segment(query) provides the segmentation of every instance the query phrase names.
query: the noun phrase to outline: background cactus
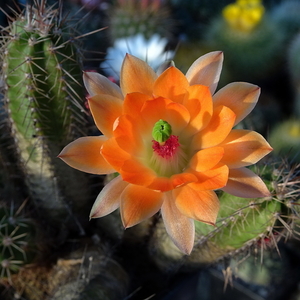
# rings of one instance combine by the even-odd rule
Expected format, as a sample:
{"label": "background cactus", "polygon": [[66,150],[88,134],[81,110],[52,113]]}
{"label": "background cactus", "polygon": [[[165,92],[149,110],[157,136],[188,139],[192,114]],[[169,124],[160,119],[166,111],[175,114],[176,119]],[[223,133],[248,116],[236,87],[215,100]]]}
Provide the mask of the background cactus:
{"label": "background cactus", "polygon": [[[56,157],[65,143],[85,134],[87,121],[84,106],[84,98],[81,77],[80,59],[79,52],[67,21],[61,14],[61,5],[57,8],[47,7],[45,2],[41,1],[25,7],[24,12],[17,16],[3,31],[7,34],[2,36],[2,79],[4,84],[2,109],[6,114],[6,118],[2,121],[7,131],[2,133],[1,139],[11,143],[1,148],[3,160],[7,160],[9,156],[14,156],[15,172],[23,174],[30,194],[40,212],[53,225],[60,226],[58,220],[74,218],[71,212],[71,206],[77,205],[74,210],[84,208],[88,198],[87,179],[85,175],[66,167]],[[73,219],[70,223],[74,228],[75,223]]]}
{"label": "background cactus", "polygon": [[11,281],[12,274],[16,273],[27,264],[32,262],[37,253],[36,240],[36,232],[35,225],[33,220],[24,216],[23,210],[27,201],[24,201],[22,205],[16,210],[12,202],[9,208],[4,202],[0,203],[0,281],[3,282],[6,277],[8,281]]}
{"label": "background cactus", "polygon": [[280,54],[283,49],[284,34],[281,32],[265,10],[261,1],[238,1],[225,7],[220,15],[212,20],[211,24],[206,33],[207,42],[212,47],[218,49],[222,49],[226,58],[224,64],[224,72],[223,76],[229,76],[226,81],[238,80],[242,78],[247,81],[253,81],[262,80],[262,76],[271,75],[280,66],[281,58]]}
{"label": "background cactus", "polygon": [[109,31],[113,41],[117,39],[135,35],[139,33],[143,35],[146,39],[150,39],[154,34],[158,34],[162,37],[169,38],[172,34],[173,23],[171,18],[169,9],[160,1],[154,0],[146,0],[142,1],[134,0],[117,0],[117,6],[112,7],[110,12]]}

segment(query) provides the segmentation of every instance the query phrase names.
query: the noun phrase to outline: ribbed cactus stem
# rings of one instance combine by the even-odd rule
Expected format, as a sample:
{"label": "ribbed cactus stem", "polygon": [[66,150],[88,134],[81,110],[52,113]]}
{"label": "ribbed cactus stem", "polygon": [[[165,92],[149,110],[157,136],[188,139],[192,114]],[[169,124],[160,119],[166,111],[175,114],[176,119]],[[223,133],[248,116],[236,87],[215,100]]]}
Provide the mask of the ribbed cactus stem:
{"label": "ribbed cactus stem", "polygon": [[[12,146],[19,155],[30,192],[38,207],[47,212],[49,219],[59,226],[59,221],[70,217],[70,203],[75,204],[79,207],[83,207],[88,198],[86,193],[87,187],[87,180],[86,176],[65,166],[56,158],[62,147],[79,135],[84,135],[86,122],[83,105],[84,97],[81,82],[81,70],[80,59],[73,37],[69,32],[67,20],[61,18],[61,8],[48,7],[43,0],[42,4],[36,2],[32,5],[27,5],[24,12],[13,21],[6,30],[8,36],[2,36],[3,68],[2,74],[5,85],[4,94],[4,107],[8,113],[7,125],[10,129],[14,142]],[[10,151],[6,148],[2,148],[3,152]]]}

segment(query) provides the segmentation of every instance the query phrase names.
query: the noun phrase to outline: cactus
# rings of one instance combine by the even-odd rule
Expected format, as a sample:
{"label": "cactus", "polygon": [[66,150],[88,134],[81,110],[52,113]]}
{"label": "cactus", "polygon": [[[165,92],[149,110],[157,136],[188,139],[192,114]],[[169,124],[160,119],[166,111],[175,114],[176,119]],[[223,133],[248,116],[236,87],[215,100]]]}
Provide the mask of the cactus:
{"label": "cactus", "polygon": [[34,200],[41,213],[52,225],[60,226],[58,221],[70,218],[69,207],[70,201],[76,204],[78,209],[83,207],[87,200],[87,179],[85,175],[65,167],[56,157],[60,150],[67,142],[84,133],[86,125],[86,120],[84,112],[79,52],[75,44],[75,39],[70,32],[67,20],[62,17],[62,9],[60,5],[56,10],[53,6],[47,7],[46,1],[36,1],[31,5],[27,5],[23,13],[17,15],[3,31],[6,35],[1,36],[1,60],[3,67],[1,75],[4,83],[2,108],[7,117],[1,121],[7,131],[1,135],[1,156],[3,161],[13,161],[15,175],[24,174],[25,179],[30,195]]}
{"label": "cactus", "polygon": [[290,161],[295,162],[300,162],[300,153],[299,149],[300,143],[300,124],[299,119],[292,119],[286,120],[278,124],[272,130],[270,134],[270,138],[269,139],[273,146],[274,150],[277,155],[282,155],[289,158]]}
{"label": "cactus", "polygon": [[36,230],[34,228],[34,224],[32,220],[23,216],[22,211],[27,201],[24,201],[22,205],[16,211],[12,203],[9,210],[4,203],[0,203],[0,279],[2,280],[6,277],[10,282],[12,274],[17,273],[20,269],[22,267],[32,261],[35,255],[34,250],[34,238]]}
{"label": "cactus", "polygon": [[206,37],[207,41],[212,47],[223,51],[226,58],[224,66],[230,77],[235,80],[241,80],[251,81],[264,78],[268,75],[270,75],[279,67],[281,58],[280,54],[283,50],[283,46],[284,34],[278,30],[277,26],[265,11],[260,1],[254,1],[249,0],[245,1],[238,1],[223,8],[223,14],[213,20],[207,32]]}
{"label": "cactus", "polygon": [[109,29],[113,41],[118,39],[135,35],[141,33],[146,39],[150,39],[154,34],[158,34],[162,37],[169,38],[172,34],[172,29],[173,23],[168,8],[160,3],[162,1],[154,0],[145,0],[141,1],[137,0],[119,0],[116,6],[111,9]]}
{"label": "cactus", "polygon": [[251,253],[251,249],[260,249],[263,256],[263,250],[268,247],[273,248],[277,248],[278,241],[283,237],[295,235],[295,220],[298,219],[297,204],[297,193],[299,189],[297,178],[299,172],[298,167],[292,168],[285,162],[262,167],[262,176],[272,192],[273,196],[269,198],[251,199],[247,199],[241,198],[225,193],[220,194],[220,202],[221,206],[217,222],[215,227],[195,221],[196,233],[196,240],[194,249],[190,256],[184,257],[169,240],[165,231],[160,221],[149,247],[149,250],[156,264],[163,270],[170,270],[181,264],[188,270],[196,268],[204,264],[213,263],[228,258],[233,257],[237,258],[240,253]]}

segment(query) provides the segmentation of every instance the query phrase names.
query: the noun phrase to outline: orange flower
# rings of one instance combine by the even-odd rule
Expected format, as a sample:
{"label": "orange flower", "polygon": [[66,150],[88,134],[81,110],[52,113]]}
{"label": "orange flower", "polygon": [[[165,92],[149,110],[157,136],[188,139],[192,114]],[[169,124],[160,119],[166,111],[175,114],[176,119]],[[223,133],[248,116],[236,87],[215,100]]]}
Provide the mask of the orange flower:
{"label": "orange flower", "polygon": [[120,88],[100,74],[91,72],[83,74],[85,85],[90,95],[88,101],[95,123],[103,135],[94,137],[82,137],[66,146],[58,156],[71,166],[87,173],[102,174],[117,172],[121,174],[105,186],[97,198],[92,208],[90,218],[96,218],[104,216],[119,208],[125,228],[130,227],[152,216],[160,210],[168,233],[179,249],[188,255],[192,251],[194,242],[194,219],[213,225],[216,220],[219,208],[219,201],[214,190],[221,189],[234,195],[247,198],[268,196],[269,192],[262,180],[246,167],[255,163],[271,151],[271,147],[261,135],[252,131],[231,128],[239,122],[253,109],[259,97],[260,89],[254,85],[242,82],[229,84],[214,94],[220,75],[223,59],[223,52],[211,52],[196,60],[185,75],[175,67],[171,66],[158,76],[146,63],[131,55],[125,57],[121,71]]}

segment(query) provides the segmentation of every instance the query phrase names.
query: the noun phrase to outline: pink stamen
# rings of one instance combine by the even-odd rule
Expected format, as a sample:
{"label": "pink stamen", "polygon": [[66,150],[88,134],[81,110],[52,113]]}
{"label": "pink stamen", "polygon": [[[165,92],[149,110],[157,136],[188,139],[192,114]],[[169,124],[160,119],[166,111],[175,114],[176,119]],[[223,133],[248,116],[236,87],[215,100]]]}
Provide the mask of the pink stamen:
{"label": "pink stamen", "polygon": [[175,154],[177,149],[180,145],[178,141],[178,136],[172,135],[171,135],[168,140],[163,143],[160,143],[154,140],[152,140],[152,147],[155,153],[156,153],[163,158],[167,159],[171,158]]}

